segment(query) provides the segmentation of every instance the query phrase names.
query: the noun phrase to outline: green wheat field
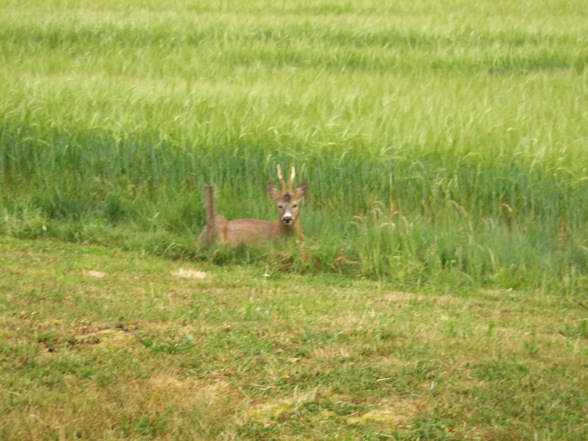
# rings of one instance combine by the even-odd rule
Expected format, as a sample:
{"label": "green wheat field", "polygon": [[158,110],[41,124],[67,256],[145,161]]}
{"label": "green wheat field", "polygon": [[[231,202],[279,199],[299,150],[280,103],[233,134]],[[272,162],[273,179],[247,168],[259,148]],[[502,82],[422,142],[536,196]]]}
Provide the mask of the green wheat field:
{"label": "green wheat field", "polygon": [[[0,437],[7,440],[579,440],[588,439],[588,5],[585,0],[288,0],[93,0],[4,0],[0,14]],[[265,194],[265,181],[276,181],[276,164],[309,181],[301,216],[306,240],[234,247],[199,245],[195,240],[205,224],[204,185],[215,185],[217,211],[229,218],[276,219],[275,203]]]}

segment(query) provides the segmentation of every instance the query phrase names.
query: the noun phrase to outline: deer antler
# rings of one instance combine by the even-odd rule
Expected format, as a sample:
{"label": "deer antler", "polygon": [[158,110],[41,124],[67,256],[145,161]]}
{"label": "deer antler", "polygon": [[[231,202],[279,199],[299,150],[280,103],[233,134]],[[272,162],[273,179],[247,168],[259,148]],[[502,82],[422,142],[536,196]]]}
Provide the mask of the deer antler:
{"label": "deer antler", "polygon": [[281,185],[282,189],[282,193],[292,193],[293,189],[293,184],[295,179],[296,171],[295,173],[295,168],[296,167],[292,166],[290,179],[287,190],[286,185],[281,172],[281,168],[279,164],[277,164],[277,175]]}
{"label": "deer antler", "polygon": [[278,178],[280,182],[282,190],[282,194],[286,192],[286,186],[284,181],[283,176],[281,172],[281,169],[279,164],[277,164],[277,172]]}
{"label": "deer antler", "polygon": [[296,167],[292,166],[291,176],[290,179],[288,192],[291,193],[292,193],[293,189],[293,184],[295,179],[296,171],[295,173],[295,168]]}

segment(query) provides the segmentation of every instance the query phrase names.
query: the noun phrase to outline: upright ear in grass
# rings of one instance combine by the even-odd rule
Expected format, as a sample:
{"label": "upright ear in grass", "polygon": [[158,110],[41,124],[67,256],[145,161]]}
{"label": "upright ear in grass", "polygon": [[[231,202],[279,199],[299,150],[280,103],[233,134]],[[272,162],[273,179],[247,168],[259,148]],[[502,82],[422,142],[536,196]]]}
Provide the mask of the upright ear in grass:
{"label": "upright ear in grass", "polygon": [[299,199],[303,198],[306,194],[307,188],[307,181],[305,180],[296,188],[295,192],[296,198]]}
{"label": "upright ear in grass", "polygon": [[280,194],[279,190],[270,182],[272,181],[267,181],[266,185],[266,189],[268,193],[272,199],[276,200],[279,198]]}

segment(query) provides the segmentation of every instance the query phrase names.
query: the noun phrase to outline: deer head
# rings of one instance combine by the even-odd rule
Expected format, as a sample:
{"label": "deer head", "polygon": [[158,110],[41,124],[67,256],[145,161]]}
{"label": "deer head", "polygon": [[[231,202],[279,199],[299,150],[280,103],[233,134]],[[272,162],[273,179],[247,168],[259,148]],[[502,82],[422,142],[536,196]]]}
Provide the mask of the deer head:
{"label": "deer head", "polygon": [[266,184],[268,193],[277,203],[280,222],[284,227],[290,227],[301,232],[299,213],[299,206],[301,199],[305,196],[307,187],[307,180],[303,181],[295,190],[292,190],[293,183],[295,178],[295,169],[293,166],[288,188],[287,189],[281,171],[279,164],[277,167],[277,173],[281,186],[281,192],[269,181]]}

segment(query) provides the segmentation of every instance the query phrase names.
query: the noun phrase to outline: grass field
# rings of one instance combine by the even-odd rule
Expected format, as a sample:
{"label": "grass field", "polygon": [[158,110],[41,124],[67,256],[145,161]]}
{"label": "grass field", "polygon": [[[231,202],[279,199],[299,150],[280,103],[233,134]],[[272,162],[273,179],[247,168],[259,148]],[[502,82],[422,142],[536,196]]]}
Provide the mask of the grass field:
{"label": "grass field", "polygon": [[[197,439],[587,440],[587,397],[588,177],[588,3],[584,0],[290,1],[6,0],[0,15],[0,385],[0,439]],[[276,181],[275,165],[296,166],[298,178],[309,180],[309,193],[301,210],[306,241],[235,247],[204,247],[194,243],[205,222],[204,185],[216,185],[217,210],[229,218],[276,218],[275,209],[264,189],[266,180]]]}
{"label": "grass field", "polygon": [[571,298],[533,291],[473,289],[400,292],[389,284],[330,275],[314,277],[282,274],[250,266],[222,266],[171,261],[157,257],[94,246],[0,238],[0,432],[2,440],[214,440],[333,439],[356,440],[585,440],[588,436],[588,355],[586,310]]}
{"label": "grass field", "polygon": [[[310,194],[304,209],[303,226],[313,245],[301,252],[295,247],[269,257],[249,250],[224,257],[238,262],[265,261],[279,268],[296,260],[295,271],[338,272],[415,285],[448,278],[450,284],[478,282],[504,288],[523,286],[559,286],[576,292],[587,280],[588,111],[586,107],[588,48],[584,21],[588,8],[583,0],[530,2],[417,1],[404,5],[397,2],[265,1],[160,3],[147,1],[107,2],[28,1],[7,4],[0,19],[0,176],[1,232],[22,238],[43,237],[108,244],[184,258],[209,259],[193,242],[204,223],[203,186],[216,184],[219,211],[230,218],[247,217],[275,218],[274,210],[264,191],[264,181],[275,178],[275,164],[297,165],[299,177],[308,179]],[[336,264],[342,261],[358,263],[344,268]]]}

